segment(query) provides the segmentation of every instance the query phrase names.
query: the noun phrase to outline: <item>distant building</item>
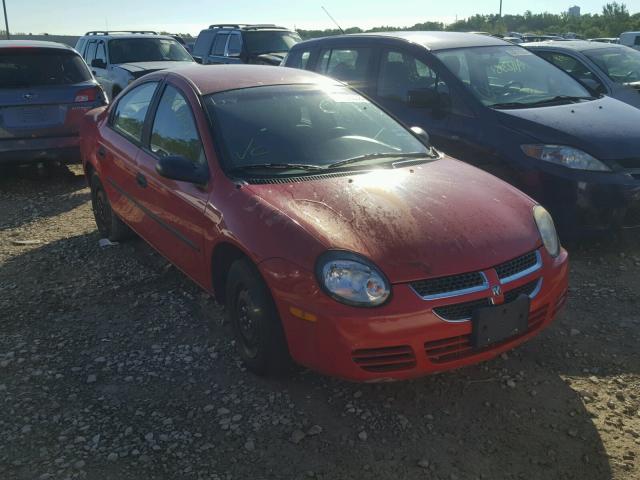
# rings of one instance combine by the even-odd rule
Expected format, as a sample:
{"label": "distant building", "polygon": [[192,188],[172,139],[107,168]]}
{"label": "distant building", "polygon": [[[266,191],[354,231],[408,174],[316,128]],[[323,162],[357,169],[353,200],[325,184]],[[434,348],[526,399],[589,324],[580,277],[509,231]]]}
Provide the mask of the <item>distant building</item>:
{"label": "distant building", "polygon": [[567,14],[571,17],[580,17],[581,13],[581,10],[579,6],[573,6],[569,8]]}

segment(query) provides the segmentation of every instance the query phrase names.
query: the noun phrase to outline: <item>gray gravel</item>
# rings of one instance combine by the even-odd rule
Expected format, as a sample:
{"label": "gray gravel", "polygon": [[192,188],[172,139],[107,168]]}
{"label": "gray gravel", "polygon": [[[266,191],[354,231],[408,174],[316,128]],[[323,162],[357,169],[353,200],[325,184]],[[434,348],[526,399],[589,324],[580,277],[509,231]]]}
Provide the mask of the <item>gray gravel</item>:
{"label": "gray gravel", "polygon": [[0,479],[364,479],[640,479],[640,361],[639,352],[640,234],[631,232],[619,239],[572,248],[571,295],[568,306],[556,323],[533,341],[488,363],[408,382],[372,385],[347,383],[302,370],[287,379],[269,380],[246,373],[232,347],[230,330],[217,304],[140,240],[100,248],[90,209],[88,191],[77,167],[53,173],[52,178],[40,178],[31,170],[0,173]]}

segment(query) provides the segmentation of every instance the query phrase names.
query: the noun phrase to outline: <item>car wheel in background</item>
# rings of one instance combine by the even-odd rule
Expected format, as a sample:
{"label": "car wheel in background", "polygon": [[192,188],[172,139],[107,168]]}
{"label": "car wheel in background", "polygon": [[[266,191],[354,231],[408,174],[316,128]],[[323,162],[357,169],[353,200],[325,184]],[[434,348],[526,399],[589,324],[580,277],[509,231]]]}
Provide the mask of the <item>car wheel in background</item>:
{"label": "car wheel in background", "polygon": [[132,232],[127,225],[114,214],[111,208],[107,195],[97,174],[93,173],[91,180],[91,194],[92,208],[97,227],[102,237],[114,242],[124,240],[132,236]]}
{"label": "car wheel in background", "polygon": [[273,300],[266,284],[255,266],[248,259],[242,259],[234,262],[229,271],[226,288],[226,308],[233,330],[236,342],[237,350],[248,369],[259,375],[281,375],[289,372],[293,364],[289,353],[283,328]]}

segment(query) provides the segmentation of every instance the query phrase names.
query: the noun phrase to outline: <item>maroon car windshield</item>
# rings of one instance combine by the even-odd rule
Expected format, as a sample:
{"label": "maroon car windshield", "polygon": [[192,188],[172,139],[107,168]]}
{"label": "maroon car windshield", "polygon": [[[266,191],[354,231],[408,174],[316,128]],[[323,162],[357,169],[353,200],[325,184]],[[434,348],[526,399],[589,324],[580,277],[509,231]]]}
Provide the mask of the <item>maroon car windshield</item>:
{"label": "maroon car windshield", "polygon": [[13,48],[0,50],[0,89],[15,88],[27,88],[43,86],[68,85],[79,83],[91,80],[92,76],[86,65],[80,56],[74,52],[56,49],[28,48]]}

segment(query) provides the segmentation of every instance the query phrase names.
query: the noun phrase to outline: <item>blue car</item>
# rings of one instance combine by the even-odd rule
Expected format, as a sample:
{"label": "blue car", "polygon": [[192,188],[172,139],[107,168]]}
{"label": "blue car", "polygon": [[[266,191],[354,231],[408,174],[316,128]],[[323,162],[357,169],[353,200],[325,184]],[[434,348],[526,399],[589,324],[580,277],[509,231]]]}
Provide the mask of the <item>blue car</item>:
{"label": "blue car", "polygon": [[575,41],[526,43],[521,45],[530,50],[565,71],[588,88],[593,94],[604,94],[629,104],[640,109],[640,52],[624,45],[612,44],[605,44],[597,42],[577,40]]}
{"label": "blue car", "polygon": [[84,114],[92,109],[106,104],[106,96],[80,55],[73,49],[64,45],[51,42],[9,40],[0,42],[0,165],[11,163],[71,163],[80,161],[80,146],[79,127]]}
{"label": "blue car", "polygon": [[490,36],[449,32],[390,32],[383,33],[347,35],[310,40],[294,45],[283,63],[285,66],[316,71],[341,80],[362,91],[407,125],[421,127],[428,132],[434,145],[452,156],[485,169],[523,190],[548,208],[553,214],[564,236],[623,227],[640,226],[640,110],[617,100],[604,96],[596,96],[568,74],[524,48]]}

